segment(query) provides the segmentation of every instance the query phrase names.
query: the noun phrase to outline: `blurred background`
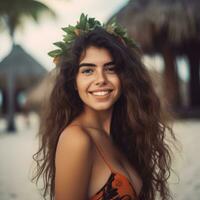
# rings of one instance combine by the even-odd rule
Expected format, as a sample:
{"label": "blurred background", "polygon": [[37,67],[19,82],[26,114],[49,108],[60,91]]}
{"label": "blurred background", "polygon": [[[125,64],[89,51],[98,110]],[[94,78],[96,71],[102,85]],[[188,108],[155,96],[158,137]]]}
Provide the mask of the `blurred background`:
{"label": "blurred background", "polygon": [[120,24],[127,29],[130,36],[139,43],[144,54],[143,59],[152,77],[154,85],[164,107],[174,113],[174,123],[173,128],[180,143],[179,150],[174,149],[173,168],[175,172],[170,176],[169,184],[175,200],[200,200],[200,161],[199,157],[200,147],[200,43],[200,2],[196,0],[104,0],[97,1],[88,0],[0,0],[0,200],[9,200],[13,199],[26,200],[38,200],[42,199],[36,186],[30,182],[33,166],[32,155],[37,151],[38,145],[37,135],[39,124],[39,112],[42,102],[48,101],[48,97],[54,82],[55,74],[52,59],[46,54],[54,48],[52,43],[61,40],[62,34],[61,27],[65,27],[69,24],[75,24],[82,12],[105,23],[115,17]]}

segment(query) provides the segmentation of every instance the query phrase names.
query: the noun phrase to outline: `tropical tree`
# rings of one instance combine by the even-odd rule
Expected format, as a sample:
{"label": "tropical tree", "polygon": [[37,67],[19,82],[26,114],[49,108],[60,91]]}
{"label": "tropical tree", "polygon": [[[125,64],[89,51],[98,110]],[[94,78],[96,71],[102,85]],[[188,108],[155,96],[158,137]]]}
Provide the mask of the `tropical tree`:
{"label": "tropical tree", "polygon": [[31,18],[38,23],[41,16],[41,14],[46,13],[54,17],[55,17],[55,13],[51,9],[41,2],[40,2],[36,0],[2,0],[4,1],[0,1],[0,25],[5,25],[8,30],[11,37],[13,39],[16,28],[23,25],[24,23],[24,19],[27,18]]}
{"label": "tropical tree", "polygon": [[[51,16],[55,17],[55,13],[47,6],[41,2],[40,2],[36,0],[1,0],[0,3],[0,29],[5,28],[7,29],[12,40],[12,44],[14,45],[14,35],[17,28],[24,25],[25,20],[24,19],[30,18],[38,23],[41,17],[41,14],[46,13]],[[14,131],[16,130],[14,120],[14,85],[15,85],[14,80],[14,75],[12,71],[11,71],[6,75],[7,83],[8,92],[7,90],[8,101],[7,104],[8,104],[7,111],[7,122],[8,120],[7,129],[9,131]]]}

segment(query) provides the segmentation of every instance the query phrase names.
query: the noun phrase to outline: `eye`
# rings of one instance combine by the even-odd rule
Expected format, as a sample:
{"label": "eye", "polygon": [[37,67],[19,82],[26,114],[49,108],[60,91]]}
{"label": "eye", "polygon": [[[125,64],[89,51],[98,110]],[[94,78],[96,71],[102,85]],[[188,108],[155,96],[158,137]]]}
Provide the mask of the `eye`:
{"label": "eye", "polygon": [[90,75],[93,71],[93,69],[87,68],[85,69],[84,69],[80,72],[86,75]]}
{"label": "eye", "polygon": [[107,65],[105,69],[107,71],[111,73],[115,73],[116,69],[115,65],[111,64],[113,65]]}

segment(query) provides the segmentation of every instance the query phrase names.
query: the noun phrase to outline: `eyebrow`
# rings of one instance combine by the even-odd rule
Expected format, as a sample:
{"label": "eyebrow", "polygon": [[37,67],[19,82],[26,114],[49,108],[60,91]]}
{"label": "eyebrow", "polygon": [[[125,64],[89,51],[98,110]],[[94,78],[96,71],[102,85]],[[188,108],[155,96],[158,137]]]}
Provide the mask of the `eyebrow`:
{"label": "eyebrow", "polygon": [[[92,67],[96,67],[96,64],[92,63],[82,63],[78,65],[80,66],[78,67],[84,67],[86,66],[89,67],[87,66]],[[115,61],[111,61],[106,63],[102,66],[112,65],[116,64],[113,62]]]}

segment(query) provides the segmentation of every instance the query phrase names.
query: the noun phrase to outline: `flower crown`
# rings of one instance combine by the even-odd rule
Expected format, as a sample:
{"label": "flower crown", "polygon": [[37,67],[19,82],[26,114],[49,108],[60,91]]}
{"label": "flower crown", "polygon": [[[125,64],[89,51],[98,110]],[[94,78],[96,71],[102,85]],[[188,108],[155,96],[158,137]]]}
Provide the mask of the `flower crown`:
{"label": "flower crown", "polygon": [[135,42],[131,39],[128,37],[127,33],[114,19],[110,22],[107,24],[102,24],[97,20],[94,18],[88,18],[88,16],[82,13],[79,20],[75,26],[70,25],[67,27],[61,29],[67,34],[63,35],[63,40],[58,42],[52,43],[60,49],[57,49],[49,52],[48,55],[54,58],[54,62],[56,63],[56,60],[67,53],[71,45],[75,39],[81,35],[89,32],[94,30],[99,27],[104,29],[105,30],[109,33],[116,36],[120,39],[122,43],[132,48],[136,48],[137,46]]}

